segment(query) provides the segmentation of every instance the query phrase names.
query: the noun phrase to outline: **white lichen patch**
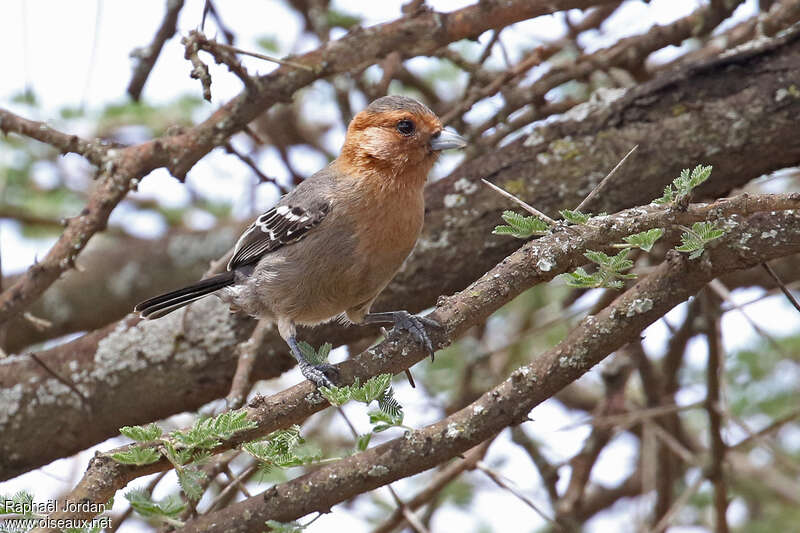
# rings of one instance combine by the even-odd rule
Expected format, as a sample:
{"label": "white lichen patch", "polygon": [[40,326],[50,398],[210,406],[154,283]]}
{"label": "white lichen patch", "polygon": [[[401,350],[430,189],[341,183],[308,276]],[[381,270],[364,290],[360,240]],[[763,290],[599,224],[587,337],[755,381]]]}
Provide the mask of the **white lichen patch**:
{"label": "white lichen patch", "polygon": [[527,137],[523,143],[523,146],[528,147],[536,146],[544,143],[545,139],[540,130],[536,129]]}
{"label": "white lichen patch", "polygon": [[777,230],[773,229],[774,230],[766,231],[762,232],[760,236],[762,240],[763,239],[774,239],[777,235],[778,234]]}
{"label": "white lichen patch", "polygon": [[429,249],[447,248],[450,244],[447,232],[443,231],[440,232],[435,240],[432,240],[424,237],[420,237],[415,248],[419,251],[423,251]]}
{"label": "white lichen patch", "polygon": [[4,426],[18,412],[24,389],[22,383],[18,383],[12,387],[0,389],[0,427]]}
{"label": "white lichen patch", "polygon": [[479,188],[478,184],[465,178],[461,178],[453,184],[454,191],[463,193],[465,195],[470,195],[476,192]]}
{"label": "white lichen patch", "polygon": [[630,303],[627,307],[626,316],[630,318],[638,314],[644,313],[652,309],[654,304],[651,298],[637,298]]}
{"label": "white lichen patch", "polygon": [[47,379],[35,388],[35,393],[36,401],[28,403],[28,408],[29,412],[33,413],[40,410],[41,406],[48,405],[57,405],[61,408],[68,406],[79,408],[81,407],[81,400],[68,386],[55,379]]}
{"label": "white lichen patch", "polygon": [[452,208],[462,206],[466,204],[466,198],[462,194],[453,193],[445,195],[443,200],[444,208]]}
{"label": "white lichen patch", "polygon": [[380,477],[385,475],[389,473],[389,468],[384,465],[374,465],[368,470],[367,475],[370,477]]}
{"label": "white lichen patch", "polygon": [[622,97],[628,90],[624,88],[601,88],[595,90],[588,101],[575,106],[562,115],[561,121],[583,121],[592,113],[599,109],[607,107],[608,105]]}
{"label": "white lichen patch", "polygon": [[458,423],[452,422],[448,424],[445,435],[446,437],[451,439],[459,437],[463,433],[463,429]]}
{"label": "white lichen patch", "polygon": [[475,416],[482,414],[485,410],[485,408],[481,405],[477,405],[472,408],[473,415],[477,415]]}
{"label": "white lichen patch", "polygon": [[542,272],[549,272],[555,265],[556,267],[556,262],[555,258],[551,255],[546,255],[541,257],[540,257],[536,264],[537,268]]}

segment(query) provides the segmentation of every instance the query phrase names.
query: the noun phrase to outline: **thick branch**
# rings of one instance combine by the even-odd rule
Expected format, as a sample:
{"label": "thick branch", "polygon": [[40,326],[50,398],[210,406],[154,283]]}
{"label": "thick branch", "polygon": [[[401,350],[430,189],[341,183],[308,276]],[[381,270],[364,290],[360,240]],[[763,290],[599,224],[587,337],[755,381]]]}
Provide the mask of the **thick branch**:
{"label": "thick branch", "polygon": [[[587,319],[557,347],[518,372],[494,391],[483,396],[476,404],[429,428],[375,449],[392,454],[370,466],[383,465],[364,476],[361,462],[354,466],[350,458],[341,463],[343,485],[332,488],[330,482],[314,481],[326,494],[313,504],[301,493],[295,494],[297,501],[286,508],[302,517],[310,504],[325,510],[333,497],[345,499],[355,494],[430,467],[477,444],[509,424],[522,422],[530,409],[584,373],[610,351],[633,339],[642,329],[697,290],[708,280],[724,272],[745,268],[772,258],[799,252],[800,216],[793,211],[771,214],[762,211],[800,208],[800,194],[752,197],[740,197],[678,211],[642,207],[553,234],[524,245],[464,291],[448,298],[441,298],[433,316],[445,327],[432,336],[438,346],[447,345],[474,325],[482,322],[494,311],[531,286],[545,281],[584,262],[582,253],[586,248],[606,250],[624,235],[671,224],[688,224],[699,219],[726,217],[730,245],[720,245],[701,261],[689,262],[676,255],[598,315]],[[328,405],[307,381],[269,398],[257,398],[248,405],[248,416],[258,428],[238,434],[217,448],[217,453],[302,420]],[[384,372],[399,373],[426,356],[414,342],[393,333],[386,342],[338,366],[343,383]],[[121,465],[104,456],[95,457],[82,481],[68,496],[69,501],[105,501],[132,479],[169,467],[166,460],[142,467]],[[776,233],[773,238],[759,238],[767,228]],[[361,480],[358,491],[351,484],[354,475]],[[287,513],[271,517],[283,521]],[[733,214],[755,214],[746,219]]]}
{"label": "thick branch", "polygon": [[[775,220],[759,215],[743,220],[740,229],[731,233],[730,245],[717,247],[701,261],[692,261],[674,251],[663,264],[597,315],[588,317],[555,348],[541,355],[532,363],[519,369],[500,385],[466,408],[441,421],[283,484],[271,488],[261,494],[191,521],[181,531],[186,532],[258,532],[266,519],[289,521],[315,511],[325,512],[337,503],[364,492],[429,468],[466,450],[507,426],[524,422],[531,409],[580,376],[614,350],[637,337],[642,330],[676,305],[686,299],[719,274],[759,263],[764,253],[771,257],[799,252],[800,215],[787,213]],[[749,239],[747,251],[736,244],[746,231],[755,228],[779,228],[776,240]],[[458,311],[443,306],[436,312],[439,318],[453,318]]]}
{"label": "thick branch", "polygon": [[[104,234],[91,241],[77,262],[79,268],[68,271],[56,282],[29,308],[32,314],[48,321],[51,325],[44,330],[36,328],[20,317],[12,318],[8,324],[4,341],[7,353],[14,353],[34,344],[75,332],[101,329],[112,321],[121,319],[129,313],[134,304],[158,293],[191,283],[202,276],[211,261],[225,254],[242,229],[242,224],[224,224],[209,232],[174,230],[156,240]],[[19,276],[11,276],[3,280],[3,286],[11,286]]]}
{"label": "thick branch", "polygon": [[[714,164],[714,177],[700,189],[700,196],[721,196],[761,174],[800,163],[800,139],[796,134],[796,117],[800,112],[800,98],[775,98],[788,83],[800,84],[800,48],[796,32],[777,42],[768,42],[760,52],[751,50],[726,58],[725,64],[710,64],[663,75],[658,81],[644,85],[618,101],[581,110],[581,120],[558,122],[538,128],[532,135],[470,161],[447,178],[428,186],[426,193],[426,225],[413,256],[375,304],[377,310],[404,308],[415,311],[434,305],[437,296],[461,290],[516,248],[514,240],[488,237],[508,202],[478,183],[485,176],[548,213],[577,205],[634,144],[641,146],[616,176],[593,211],[615,212],[626,207],[650,202],[683,169],[701,162]],[[214,349],[215,358],[198,357],[178,327],[136,327],[137,345],[145,360],[160,359],[165,346],[176,346],[176,356],[198,364],[196,379],[184,381],[185,371],[167,361],[149,369],[130,347],[117,359],[95,357],[98,347],[113,331],[117,339],[134,326],[130,322],[115,324],[86,338],[39,355],[50,367],[61,368],[74,358],[77,369],[63,371],[88,376],[84,394],[102,396],[92,403],[97,415],[91,426],[106,437],[116,433],[114,419],[123,414],[127,424],[143,423],[198,406],[227,392],[226,385],[198,378],[204,373],[230,380],[233,349],[253,328],[227,316],[222,307],[204,303],[192,305],[193,322],[187,323],[186,337],[199,340],[205,335],[226,340]],[[28,360],[16,358],[12,364],[0,366],[0,387],[24,387],[8,397],[20,397],[31,408],[19,411],[13,402],[3,407],[15,423],[1,425],[2,434],[17,445],[0,454],[0,459],[14,455],[14,460],[2,465],[3,475],[12,475],[95,444],[97,435],[67,430],[87,424],[83,412],[60,410],[56,420],[52,406],[29,401],[48,380]],[[302,333],[304,339],[318,345],[325,341],[341,344],[373,334],[359,330],[330,327]],[[35,419],[54,432],[49,439],[26,431]],[[285,359],[266,363],[272,374],[255,372],[258,378],[273,376],[290,362]],[[49,392],[43,396],[53,397],[54,405],[70,405],[69,391]],[[263,353],[283,354],[286,348],[276,335]],[[128,398],[129,405],[107,402],[109,398]],[[8,377],[16,375],[35,378],[33,383]],[[109,379],[121,371],[127,379]],[[67,433],[72,436],[67,444],[59,437]],[[143,396],[138,387],[146,387],[149,393]]]}

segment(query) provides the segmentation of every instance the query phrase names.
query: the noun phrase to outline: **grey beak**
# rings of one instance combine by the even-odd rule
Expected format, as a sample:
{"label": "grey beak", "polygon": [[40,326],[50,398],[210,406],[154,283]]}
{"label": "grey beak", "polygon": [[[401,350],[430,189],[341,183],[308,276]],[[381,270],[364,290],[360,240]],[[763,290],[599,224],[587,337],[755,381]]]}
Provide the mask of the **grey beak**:
{"label": "grey beak", "polygon": [[459,149],[464,147],[468,144],[466,140],[451,129],[443,129],[432,137],[430,143],[430,147],[434,150]]}

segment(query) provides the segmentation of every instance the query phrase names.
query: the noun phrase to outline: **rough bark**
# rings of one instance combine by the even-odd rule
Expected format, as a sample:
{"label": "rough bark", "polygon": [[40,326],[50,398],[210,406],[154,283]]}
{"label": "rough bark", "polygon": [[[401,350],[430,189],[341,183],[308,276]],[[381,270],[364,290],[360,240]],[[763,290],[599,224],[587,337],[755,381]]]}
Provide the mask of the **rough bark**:
{"label": "rough bark", "polygon": [[[411,259],[376,304],[376,309],[403,308],[418,310],[433,305],[437,297],[460,290],[513,250],[517,243],[489,235],[502,210],[510,207],[505,200],[480,186],[479,178],[488,178],[552,215],[560,208],[575,206],[634,144],[640,146],[592,211],[613,211],[651,201],[682,169],[702,162],[715,165],[714,176],[698,193],[707,197],[720,196],[764,173],[800,163],[800,138],[796,134],[796,118],[800,112],[800,101],[788,88],[800,85],[800,32],[794,30],[783,37],[712,62],[667,73],[612,102],[588,104],[570,112],[566,120],[541,127],[528,136],[464,164],[449,177],[428,187],[425,231]],[[233,348],[249,334],[253,324],[220,315],[220,307],[206,302],[192,307],[187,331],[158,323],[140,326],[129,319],[80,340],[40,354],[42,361],[69,376],[97,376],[84,392],[95,407],[91,431],[82,431],[69,440],[55,438],[69,429],[87,425],[88,420],[78,407],[73,412],[59,411],[56,424],[53,405],[75,405],[76,397],[66,387],[49,383],[52,378],[26,357],[14,357],[0,365],[0,398],[5,398],[2,412],[9,413],[1,423],[3,458],[14,452],[14,459],[2,465],[2,478],[12,476],[93,444],[125,423],[142,423],[197,406],[226,392],[226,383],[233,371]],[[340,344],[365,336],[365,331],[328,327],[302,336],[315,344],[325,340]],[[257,377],[275,376],[291,362],[285,357],[262,361]],[[50,440],[24,430],[45,419],[53,432]],[[261,354],[284,354],[283,344],[273,337]],[[107,398],[124,398],[131,402],[101,401],[94,394]],[[146,398],[131,390],[148,384]],[[177,361],[193,361],[199,365],[189,370]],[[26,376],[40,380],[34,383],[9,376]],[[46,451],[35,443],[40,440],[50,441]],[[162,355],[174,347],[176,351],[169,359]],[[127,350],[117,343],[127,336]],[[48,401],[31,401],[39,395]],[[147,364],[155,356],[159,364]]]}
{"label": "rough bark", "polygon": [[[262,531],[265,519],[288,521],[315,511],[326,512],[333,505],[365,491],[433,467],[487,439],[505,427],[526,421],[529,410],[581,376],[610,352],[637,338],[643,329],[719,275],[799,252],[800,216],[796,209],[800,196],[786,195],[778,197],[740,198],[686,211],[637,209],[579,228],[555,233],[536,241],[527,243],[462,292],[441,300],[433,316],[444,326],[432,336],[438,346],[446,345],[525,289],[577,264],[584,248],[606,249],[628,232],[703,219],[717,220],[728,228],[728,234],[696,260],[672,251],[664,262],[599,313],[584,319],[560,344],[535,358],[533,362],[513,372],[510,377],[467,407],[438,422],[275,487],[264,493],[188,523],[185,531]],[[255,398],[247,407],[247,418],[255,423],[255,428],[238,433],[213,450],[217,453],[304,419],[327,406],[310,383],[305,382],[268,398]],[[72,501],[104,502],[131,479],[170,467],[166,460],[144,466],[120,465],[103,454],[92,461],[83,479],[65,499]],[[396,373],[427,356],[423,350],[405,337],[391,336],[387,341],[339,366],[343,381],[384,372]],[[57,512],[51,518],[91,518],[91,512]],[[556,265],[549,264],[549,257],[557,258]]]}

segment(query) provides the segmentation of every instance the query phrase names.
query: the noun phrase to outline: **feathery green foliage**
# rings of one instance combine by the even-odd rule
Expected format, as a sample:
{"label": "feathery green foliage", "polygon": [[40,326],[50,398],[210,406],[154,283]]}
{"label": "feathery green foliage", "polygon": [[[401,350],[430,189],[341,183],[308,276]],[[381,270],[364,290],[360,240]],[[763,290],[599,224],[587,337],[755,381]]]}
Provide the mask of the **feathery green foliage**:
{"label": "feathery green foliage", "polygon": [[320,346],[319,350],[315,350],[311,345],[304,341],[300,341],[298,344],[299,349],[306,359],[308,361],[313,365],[320,365],[326,363],[330,352],[332,348],[332,344],[327,342]]}
{"label": "feathery green foliage", "polygon": [[192,501],[198,501],[202,496],[204,491],[203,482],[207,480],[208,476],[204,471],[200,470],[193,466],[187,466],[183,467],[176,467],[176,471],[180,487],[183,491],[188,499]]}
{"label": "feathery green foliage", "polygon": [[256,423],[248,420],[246,410],[225,412],[215,417],[197,420],[192,428],[183,432],[177,431],[171,435],[180,443],[188,448],[210,449],[220,445],[222,440],[226,440],[236,433],[256,427]]}
{"label": "feathery green foliage", "polygon": [[664,232],[663,228],[653,228],[653,229],[627,236],[622,239],[628,244],[624,245],[614,245],[617,247],[633,247],[638,248],[646,252],[650,252],[655,243],[663,236]]}
{"label": "feathery green foliage", "polygon": [[301,525],[296,522],[287,523],[283,523],[273,520],[268,520],[264,523],[269,527],[268,531],[276,533],[301,533],[306,527]]}
{"label": "feathery green foliage", "polygon": [[362,385],[357,377],[352,385],[331,388],[323,387],[319,389],[322,394],[331,404],[340,406],[351,400],[355,400],[364,403],[369,403],[380,398],[389,387],[392,378],[391,374],[382,374],[370,378]]}
{"label": "feathery green foliage", "polygon": [[140,488],[128,491],[125,496],[134,511],[146,518],[162,521],[175,525],[182,525],[178,518],[181,512],[185,509],[185,505],[177,495],[172,495],[158,502],[153,500],[150,495],[145,489]]}
{"label": "feathery green foliage", "polygon": [[135,446],[124,451],[111,454],[112,459],[122,464],[137,465],[144,465],[153,463],[157,461],[161,458],[161,453],[156,448],[148,447]]}
{"label": "feathery green foliage", "polygon": [[583,254],[588,259],[597,264],[597,271],[591,274],[581,267],[571,273],[567,273],[567,284],[572,287],[581,288],[608,288],[621,289],[624,285],[622,280],[635,278],[636,274],[625,274],[624,271],[633,267],[633,261],[627,258],[630,248],[625,248],[613,257],[601,252],[589,250]]}
{"label": "feathery green foliage", "polygon": [[302,446],[306,441],[300,436],[300,426],[294,425],[288,429],[275,431],[264,439],[246,443],[242,447],[245,451],[260,461],[262,470],[266,471],[273,467],[287,468],[312,463],[320,459],[319,455],[305,453]]}
{"label": "feathery green foliage", "polygon": [[692,190],[704,182],[710,177],[713,167],[709,166],[697,165],[691,172],[687,169],[682,170],[678,178],[675,179],[672,184],[665,187],[662,197],[655,199],[653,203],[661,205],[672,203],[680,203],[687,200]]}
{"label": "feathery green foliage", "polygon": [[147,426],[125,426],[119,429],[121,434],[137,442],[147,442],[152,441],[158,438],[162,435],[162,430],[156,424],[152,423]]}
{"label": "feathery green foliage", "polygon": [[573,224],[579,225],[587,223],[591,219],[593,215],[581,213],[580,211],[564,209],[559,211],[563,219]]}
{"label": "feathery green foliage", "polygon": [[691,228],[680,226],[684,231],[681,236],[682,245],[675,248],[678,252],[690,252],[689,259],[695,259],[701,256],[704,250],[706,244],[723,236],[727,231],[719,227],[713,222],[695,222]]}
{"label": "feathery green foliage", "polygon": [[524,239],[537,235],[541,235],[545,234],[549,231],[550,227],[546,222],[535,216],[524,216],[507,209],[502,215],[503,220],[509,225],[500,225],[495,227],[493,234],[500,235],[509,235],[517,238]]}

